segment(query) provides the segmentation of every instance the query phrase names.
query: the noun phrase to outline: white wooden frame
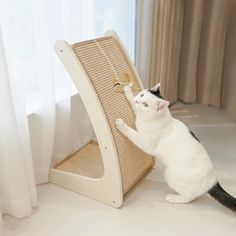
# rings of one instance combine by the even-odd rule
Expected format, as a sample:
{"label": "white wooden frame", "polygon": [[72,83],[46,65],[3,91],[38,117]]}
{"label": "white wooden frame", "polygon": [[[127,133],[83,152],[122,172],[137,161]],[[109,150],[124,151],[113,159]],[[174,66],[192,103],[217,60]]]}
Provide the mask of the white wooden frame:
{"label": "white wooden frame", "polygon": [[[84,104],[86,104],[86,109],[90,118],[97,138],[101,153],[104,167],[104,175],[100,178],[97,179],[75,174],[52,168],[50,170],[49,177],[51,182],[58,185],[75,192],[117,208],[123,204],[123,193],[121,173],[117,152],[113,137],[104,112],[96,93],[81,64],[74,52],[70,44],[63,40],[61,40],[56,42],[55,49],[58,56],[64,65],[71,77],[79,93]],[[109,31],[104,35],[114,37],[122,46],[122,44],[117,35],[113,32]],[[132,65],[134,71],[141,87],[143,86],[134,66]],[[131,60],[125,48],[123,47],[127,57]]]}

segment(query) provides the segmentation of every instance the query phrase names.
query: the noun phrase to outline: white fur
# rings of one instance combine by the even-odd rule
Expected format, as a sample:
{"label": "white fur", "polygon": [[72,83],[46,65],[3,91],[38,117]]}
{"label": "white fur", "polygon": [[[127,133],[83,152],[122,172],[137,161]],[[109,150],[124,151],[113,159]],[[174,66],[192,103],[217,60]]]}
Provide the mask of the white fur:
{"label": "white fur", "polygon": [[[131,128],[121,119],[116,119],[116,125],[119,131],[124,135],[143,151],[160,159],[166,167],[165,172],[165,179],[168,185],[178,193],[176,194],[167,194],[165,198],[167,202],[178,203],[186,203],[191,201],[208,191],[217,181],[212,164],[204,147],[195,139],[191,135],[188,128],[180,121],[172,117],[168,108],[168,102],[155,96],[147,90],[142,91],[134,97],[131,90],[130,85],[124,87],[124,91],[127,98],[136,115],[136,127],[137,131]],[[158,89],[157,85],[152,89]]]}

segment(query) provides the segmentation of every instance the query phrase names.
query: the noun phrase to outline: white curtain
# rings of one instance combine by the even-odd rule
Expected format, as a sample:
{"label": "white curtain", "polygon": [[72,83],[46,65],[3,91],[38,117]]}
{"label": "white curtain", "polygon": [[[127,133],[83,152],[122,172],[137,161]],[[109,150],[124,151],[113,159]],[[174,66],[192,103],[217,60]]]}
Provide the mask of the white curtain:
{"label": "white curtain", "polygon": [[[1,117],[0,128],[1,132],[0,133],[0,218],[2,212],[5,212],[16,217],[23,217],[29,215],[32,207],[36,206],[37,199],[32,164],[29,134],[27,122],[27,118],[24,113],[25,111],[24,104],[22,103],[21,90],[19,86],[19,93],[14,94],[10,91],[10,87],[7,67],[6,64],[1,34],[0,31],[0,76],[1,80],[0,93],[0,113]],[[13,97],[18,100],[18,108],[14,110],[13,101]],[[20,86],[19,82],[17,85]]]}
{"label": "white curtain", "polygon": [[[0,1],[0,21],[6,57],[3,57],[3,48],[1,43],[0,53],[1,57],[0,78],[1,82],[0,91],[1,103],[0,112],[0,212],[9,214],[19,218],[29,215],[32,207],[36,206],[36,198],[35,183],[47,183],[50,165],[57,163],[87,143],[93,136],[93,130],[84,107],[70,79],[54,52],[54,44],[56,40],[64,39],[71,43],[99,36],[109,29],[113,29],[117,32],[128,49],[132,57],[134,56],[134,40],[135,0],[123,0],[119,1],[103,0],[18,0]],[[9,69],[7,73],[6,64]]]}

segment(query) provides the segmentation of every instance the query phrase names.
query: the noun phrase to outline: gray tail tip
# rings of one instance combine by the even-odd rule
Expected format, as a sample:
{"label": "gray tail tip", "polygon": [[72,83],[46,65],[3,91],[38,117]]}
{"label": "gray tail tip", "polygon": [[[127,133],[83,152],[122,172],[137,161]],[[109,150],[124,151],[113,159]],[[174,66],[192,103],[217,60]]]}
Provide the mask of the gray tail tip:
{"label": "gray tail tip", "polygon": [[232,196],[223,189],[219,183],[220,182],[216,182],[216,183],[208,192],[208,194],[224,206],[233,211],[236,212],[236,198]]}

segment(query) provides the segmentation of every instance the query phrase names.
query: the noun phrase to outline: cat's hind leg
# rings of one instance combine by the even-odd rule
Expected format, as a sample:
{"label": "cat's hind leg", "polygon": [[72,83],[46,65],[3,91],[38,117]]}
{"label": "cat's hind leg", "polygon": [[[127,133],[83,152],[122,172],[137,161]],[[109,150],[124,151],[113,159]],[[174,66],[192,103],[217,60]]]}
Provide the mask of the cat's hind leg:
{"label": "cat's hind leg", "polygon": [[191,171],[187,170],[178,169],[172,168],[167,168],[165,171],[165,179],[167,183],[177,194],[167,194],[164,199],[168,202],[173,203],[188,203],[192,201],[204,193],[204,191],[201,187],[202,180],[201,182],[200,177],[201,176],[196,176],[192,173],[188,173],[190,172],[194,172],[194,170]]}

